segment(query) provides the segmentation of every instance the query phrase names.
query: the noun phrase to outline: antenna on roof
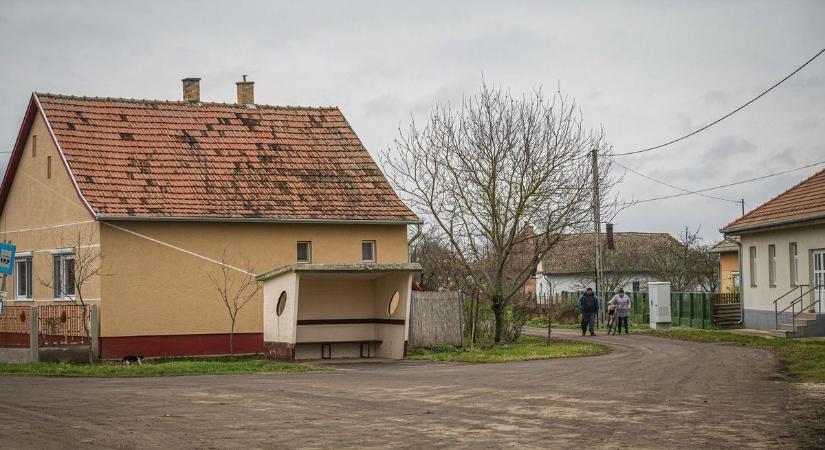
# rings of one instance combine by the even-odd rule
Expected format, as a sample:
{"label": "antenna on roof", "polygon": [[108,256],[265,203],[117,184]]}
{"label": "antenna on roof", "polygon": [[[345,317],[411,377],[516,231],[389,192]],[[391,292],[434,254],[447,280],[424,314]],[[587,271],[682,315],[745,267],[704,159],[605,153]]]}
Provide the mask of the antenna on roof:
{"label": "antenna on roof", "polygon": [[247,80],[246,81],[247,75],[245,74],[242,75],[243,82],[246,82]]}

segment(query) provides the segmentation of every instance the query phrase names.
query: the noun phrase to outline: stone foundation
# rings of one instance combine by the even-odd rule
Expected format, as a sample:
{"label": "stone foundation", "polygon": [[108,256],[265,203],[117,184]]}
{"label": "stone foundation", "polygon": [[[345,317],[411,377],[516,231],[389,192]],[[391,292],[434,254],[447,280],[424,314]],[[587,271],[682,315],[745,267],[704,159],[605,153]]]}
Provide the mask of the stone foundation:
{"label": "stone foundation", "polygon": [[264,341],[264,355],[266,359],[280,361],[295,361],[295,344],[282,342],[268,342]]}

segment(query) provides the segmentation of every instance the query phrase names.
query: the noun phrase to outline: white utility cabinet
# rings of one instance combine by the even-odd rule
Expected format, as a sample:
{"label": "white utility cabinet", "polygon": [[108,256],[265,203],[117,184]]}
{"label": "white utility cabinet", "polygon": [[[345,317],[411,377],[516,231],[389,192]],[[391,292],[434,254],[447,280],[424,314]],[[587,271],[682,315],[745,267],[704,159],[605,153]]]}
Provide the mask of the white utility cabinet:
{"label": "white utility cabinet", "polygon": [[651,329],[671,329],[671,288],[669,282],[648,282],[649,300],[649,309],[650,325]]}

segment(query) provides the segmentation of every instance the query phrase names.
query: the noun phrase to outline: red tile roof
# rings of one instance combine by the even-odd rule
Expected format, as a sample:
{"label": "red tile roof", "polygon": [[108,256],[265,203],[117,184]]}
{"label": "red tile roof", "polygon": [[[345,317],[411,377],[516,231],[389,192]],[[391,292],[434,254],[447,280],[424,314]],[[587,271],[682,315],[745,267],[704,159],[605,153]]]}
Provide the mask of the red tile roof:
{"label": "red tile roof", "polygon": [[272,106],[132,100],[34,94],[52,129],[82,196],[99,218],[123,217],[152,219],[173,218],[245,220],[414,222],[420,220],[398,197],[338,108],[276,107]]}
{"label": "red tile roof", "polygon": [[825,218],[825,170],[822,170],[737,219],[720,230],[724,233],[733,233],[753,229]]}

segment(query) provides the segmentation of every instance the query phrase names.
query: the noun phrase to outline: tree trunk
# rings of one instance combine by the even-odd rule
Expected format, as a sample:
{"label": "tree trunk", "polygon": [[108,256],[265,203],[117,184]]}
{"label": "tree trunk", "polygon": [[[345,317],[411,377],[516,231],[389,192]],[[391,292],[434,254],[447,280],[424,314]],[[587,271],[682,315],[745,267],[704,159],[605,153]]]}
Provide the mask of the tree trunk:
{"label": "tree trunk", "polygon": [[229,338],[229,343],[230,355],[234,355],[234,342],[233,344],[234,336],[234,328],[235,324],[234,319],[231,323],[230,333]]}
{"label": "tree trunk", "polygon": [[495,329],[494,344],[500,344],[503,338],[502,334],[503,332],[504,310],[503,299],[501,295],[497,294],[492,296],[491,300],[492,302],[492,310],[494,314],[495,324]]}

